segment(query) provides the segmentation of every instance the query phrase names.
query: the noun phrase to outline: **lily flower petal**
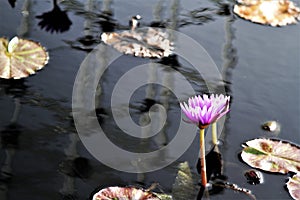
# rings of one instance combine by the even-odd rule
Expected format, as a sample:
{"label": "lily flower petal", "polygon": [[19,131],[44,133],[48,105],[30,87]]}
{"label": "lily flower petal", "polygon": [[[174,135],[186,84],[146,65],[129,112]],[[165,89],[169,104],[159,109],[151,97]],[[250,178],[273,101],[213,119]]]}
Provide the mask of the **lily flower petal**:
{"label": "lily flower petal", "polygon": [[218,95],[217,94],[213,94],[209,96],[205,94],[203,96],[197,95],[199,96],[192,97],[188,99],[187,104],[186,102],[180,103],[180,106],[182,110],[188,119],[192,122],[196,124],[201,128],[205,127],[212,123],[216,121],[227,113],[229,112],[229,108],[230,96],[226,96],[222,94]]}

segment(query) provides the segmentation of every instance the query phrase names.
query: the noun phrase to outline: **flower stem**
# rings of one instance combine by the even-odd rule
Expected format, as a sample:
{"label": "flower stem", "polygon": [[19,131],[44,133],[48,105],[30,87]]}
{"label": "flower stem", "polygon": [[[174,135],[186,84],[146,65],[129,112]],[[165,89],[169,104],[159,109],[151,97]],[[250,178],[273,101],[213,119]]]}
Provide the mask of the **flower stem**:
{"label": "flower stem", "polygon": [[206,187],[207,182],[206,169],[205,151],[205,141],[204,137],[205,129],[200,129],[200,150],[201,166],[201,182],[203,187]]}
{"label": "flower stem", "polygon": [[212,139],[213,145],[217,145],[218,141],[217,140],[217,123],[215,122],[213,123],[212,124]]}

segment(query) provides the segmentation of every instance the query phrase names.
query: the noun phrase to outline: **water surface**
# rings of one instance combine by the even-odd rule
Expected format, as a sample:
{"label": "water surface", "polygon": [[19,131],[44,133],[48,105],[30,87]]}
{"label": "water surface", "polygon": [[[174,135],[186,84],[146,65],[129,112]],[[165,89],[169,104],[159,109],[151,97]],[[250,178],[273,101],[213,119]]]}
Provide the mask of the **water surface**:
{"label": "water surface", "polygon": [[[187,160],[197,180],[196,167],[199,141],[197,136],[187,151],[170,166],[154,172],[142,174],[134,174],[117,171],[105,166],[91,155],[81,143],[72,120],[72,91],[77,72],[82,61],[95,46],[100,43],[99,37],[103,29],[115,27],[110,23],[116,24],[115,30],[128,28],[128,21],[132,15],[139,14],[143,16],[142,25],[146,26],[155,21],[167,21],[178,31],[187,35],[203,46],[212,58],[223,76],[227,94],[232,97],[231,110],[227,116],[221,139],[223,144],[220,148],[223,160],[223,173],[228,177],[228,181],[249,189],[256,195],[257,199],[291,199],[284,186],[288,176],[264,173],[265,183],[260,185],[249,185],[242,173],[251,167],[240,161],[238,156],[243,142],[258,137],[272,137],[273,135],[262,130],[260,125],[267,120],[277,120],[281,125],[281,132],[277,137],[300,144],[300,138],[298,124],[300,120],[300,33],[299,24],[280,28],[269,27],[251,23],[232,15],[219,15],[223,7],[211,1],[142,1],[95,1],[65,1],[58,5],[63,10],[68,10],[67,14],[72,24],[67,32],[59,33],[52,33],[40,28],[36,16],[51,10],[53,1],[19,0],[13,9],[6,0],[0,2],[1,21],[0,26],[0,35],[10,38],[16,35],[38,41],[48,49],[50,57],[49,65],[35,75],[20,81],[0,81],[0,128],[1,132],[0,165],[1,170],[0,193],[1,199],[87,199],[95,189],[110,185],[140,185],[147,188],[154,182],[158,182],[160,189],[167,193],[171,192],[177,171],[177,164]],[[167,106],[167,124],[162,134],[144,144],[125,135],[117,126],[112,118],[110,104],[111,94],[114,86],[120,77],[134,66],[156,61],[128,56],[122,56],[118,61],[112,64],[99,82],[102,92],[97,98],[97,112],[100,124],[110,133],[109,138],[120,146],[132,151],[143,152],[158,148],[171,140],[176,132],[180,121],[181,112],[174,94],[165,93],[165,88],[158,85],[150,86],[154,94],[150,98],[154,101],[147,101],[147,86],[140,87],[133,95],[130,102],[130,112],[134,122],[138,122],[153,102]],[[184,75],[190,82],[198,93],[207,93],[207,88],[200,74],[195,74],[191,65],[182,58],[178,58],[179,67],[169,63],[152,69],[154,74],[185,92],[185,88],[180,85],[181,81],[169,67]],[[218,193],[210,195],[210,199],[249,199],[247,195],[226,189]],[[89,35],[95,40],[89,45],[83,45],[79,40]],[[103,11],[110,12],[111,16],[109,20],[102,17]],[[230,8],[233,2],[223,1]],[[197,13],[196,17],[191,17],[190,13]],[[126,87],[131,87],[130,80]],[[201,12],[204,7],[209,9]],[[186,132],[185,134],[197,134]]]}

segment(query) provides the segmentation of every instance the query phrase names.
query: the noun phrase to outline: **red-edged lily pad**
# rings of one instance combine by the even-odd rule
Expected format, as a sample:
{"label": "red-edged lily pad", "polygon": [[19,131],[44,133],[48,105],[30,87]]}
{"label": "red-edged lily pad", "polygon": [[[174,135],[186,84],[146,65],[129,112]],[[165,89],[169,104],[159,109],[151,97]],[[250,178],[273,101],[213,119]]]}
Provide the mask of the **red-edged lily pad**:
{"label": "red-edged lily pad", "polygon": [[41,69],[47,64],[48,60],[48,54],[44,48],[38,43],[30,40],[23,39],[15,37],[9,41],[5,38],[0,38],[0,78],[9,79],[13,78],[14,79],[18,79],[23,78],[35,73],[36,71]]}
{"label": "red-edged lily pad", "polygon": [[296,174],[291,178],[289,178],[289,181],[287,183],[287,187],[290,194],[294,199],[299,200],[300,198],[300,173],[297,174]]}
{"label": "red-edged lily pad", "polygon": [[122,187],[112,186],[114,187],[109,187],[102,189],[93,196],[93,200],[160,200],[160,198],[156,195],[155,194],[145,190],[132,187]]}
{"label": "red-edged lily pad", "polygon": [[300,8],[296,7],[294,3],[288,0],[239,0],[238,3],[234,7],[234,13],[243,18],[251,21],[257,23],[274,26],[283,26],[296,23],[300,18]]}
{"label": "red-edged lily pad", "polygon": [[260,139],[256,139],[249,141],[247,141],[245,146],[241,154],[241,158],[249,165],[252,167],[261,169],[270,172],[288,173],[289,171],[297,173],[300,172],[300,147],[285,141],[270,139],[258,138]]}

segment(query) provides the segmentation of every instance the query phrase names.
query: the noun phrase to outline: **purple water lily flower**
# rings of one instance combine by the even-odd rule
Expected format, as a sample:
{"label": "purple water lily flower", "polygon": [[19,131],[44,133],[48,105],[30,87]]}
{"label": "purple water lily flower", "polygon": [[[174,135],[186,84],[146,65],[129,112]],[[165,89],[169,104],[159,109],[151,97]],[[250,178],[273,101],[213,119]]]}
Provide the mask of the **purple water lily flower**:
{"label": "purple water lily flower", "polygon": [[226,96],[222,94],[218,95],[213,94],[209,97],[208,95],[203,95],[203,98],[199,95],[188,99],[188,105],[186,102],[180,103],[181,108],[182,110],[190,121],[198,125],[200,129],[204,129],[205,128],[212,123],[215,122],[229,111],[229,106],[230,96]]}

